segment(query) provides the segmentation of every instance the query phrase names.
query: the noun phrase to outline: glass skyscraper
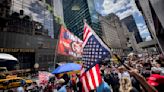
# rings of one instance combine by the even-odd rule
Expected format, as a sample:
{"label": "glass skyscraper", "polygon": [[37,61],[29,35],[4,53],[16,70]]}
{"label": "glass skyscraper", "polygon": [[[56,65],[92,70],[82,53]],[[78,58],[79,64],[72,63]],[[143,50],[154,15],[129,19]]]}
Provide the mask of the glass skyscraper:
{"label": "glass skyscraper", "polygon": [[[82,38],[83,32],[84,23],[84,19],[86,19],[87,23],[91,26],[98,35],[101,36],[101,29],[100,24],[98,20],[98,15],[95,9],[93,0],[63,0],[63,7],[64,17],[64,21],[68,29],[77,36],[81,38]],[[79,10],[72,10],[73,6],[76,6],[74,5],[79,6]]]}
{"label": "glass skyscraper", "polygon": [[19,13],[21,9],[22,10],[24,11],[24,15],[26,15],[30,16],[32,20],[37,22],[41,23],[48,32],[48,35],[52,37],[53,39],[54,35],[53,20],[53,13],[52,13],[48,10],[48,6],[45,5],[45,3],[50,4],[48,5],[53,6],[53,1],[51,0],[45,0],[45,2],[41,1],[43,0],[38,1],[40,0],[12,0],[11,12],[15,12]]}
{"label": "glass skyscraper", "polygon": [[124,24],[125,22],[125,24],[127,27],[129,31],[130,32],[134,32],[135,40],[136,38],[137,43],[139,43],[143,41],[140,34],[134,19],[133,15],[131,15],[121,20]]}
{"label": "glass skyscraper", "polygon": [[53,13],[50,8],[52,8],[49,6],[53,6],[53,0],[0,0],[0,38],[1,42],[0,47],[0,53],[5,53],[10,54],[12,55],[18,59],[19,63],[12,63],[5,61],[4,62],[0,64],[0,67],[6,67],[10,72],[10,70],[21,69],[30,69],[32,73],[35,67],[34,66],[35,64],[39,64],[38,70],[47,70],[51,67],[54,67],[54,59],[55,53],[56,39],[53,39],[54,35],[54,30],[56,30],[54,26],[53,19]]}

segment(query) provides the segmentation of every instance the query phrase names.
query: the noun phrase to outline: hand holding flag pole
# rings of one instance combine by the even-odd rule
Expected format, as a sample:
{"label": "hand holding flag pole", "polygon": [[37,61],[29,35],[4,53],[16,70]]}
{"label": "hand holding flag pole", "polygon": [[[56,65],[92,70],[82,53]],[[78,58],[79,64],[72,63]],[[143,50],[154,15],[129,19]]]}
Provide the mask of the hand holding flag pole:
{"label": "hand holding flag pole", "polygon": [[126,69],[131,70],[130,67],[129,67],[123,63],[125,62],[119,58],[117,54],[113,54],[116,58]]}

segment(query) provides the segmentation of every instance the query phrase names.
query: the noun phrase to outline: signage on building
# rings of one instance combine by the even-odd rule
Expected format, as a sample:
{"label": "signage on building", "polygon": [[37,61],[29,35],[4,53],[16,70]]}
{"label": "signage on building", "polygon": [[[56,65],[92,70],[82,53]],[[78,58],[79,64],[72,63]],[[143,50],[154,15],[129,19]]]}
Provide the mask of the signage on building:
{"label": "signage on building", "polygon": [[70,32],[62,26],[61,29],[60,36],[58,44],[58,53],[64,55],[70,55],[76,57],[81,57],[82,55],[82,44],[83,42],[77,37]]}
{"label": "signage on building", "polygon": [[18,48],[0,48],[0,52],[35,52],[35,50],[34,49],[30,49]]}

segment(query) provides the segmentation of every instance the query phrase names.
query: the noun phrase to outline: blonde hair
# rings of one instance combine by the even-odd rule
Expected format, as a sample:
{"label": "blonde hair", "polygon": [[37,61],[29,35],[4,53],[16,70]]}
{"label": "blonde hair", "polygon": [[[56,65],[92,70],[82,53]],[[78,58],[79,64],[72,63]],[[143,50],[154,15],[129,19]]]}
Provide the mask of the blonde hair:
{"label": "blonde hair", "polygon": [[120,81],[120,92],[130,92],[131,91],[133,87],[132,88],[132,84],[129,78],[125,77],[122,77]]}

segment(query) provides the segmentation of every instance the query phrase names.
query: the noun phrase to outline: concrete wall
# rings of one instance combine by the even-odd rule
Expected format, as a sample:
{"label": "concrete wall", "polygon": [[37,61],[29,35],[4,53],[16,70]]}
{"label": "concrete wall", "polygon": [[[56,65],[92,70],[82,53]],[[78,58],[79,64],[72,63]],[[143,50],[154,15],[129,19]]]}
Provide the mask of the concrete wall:
{"label": "concrete wall", "polygon": [[151,3],[154,9],[157,16],[158,16],[159,20],[164,28],[164,16],[163,18],[164,14],[164,0],[150,0]]}
{"label": "concrete wall", "polygon": [[[155,26],[153,26],[157,24],[153,24],[155,23],[153,22],[157,20],[153,20],[152,15],[153,15],[151,10],[150,5],[151,4],[157,16],[163,27],[164,29],[164,17],[163,19],[164,14],[163,9],[164,11],[164,5],[163,7],[164,2],[163,0],[139,0],[139,4],[140,4],[142,10],[141,10],[144,16],[146,24],[147,24],[149,30],[152,34],[153,38],[156,39],[157,37],[158,41],[157,39],[158,44],[161,44],[158,46],[162,49],[160,50],[164,50],[164,43],[163,38],[159,37],[157,34],[157,32],[160,30],[155,29]],[[148,2],[150,1],[150,3]]]}

